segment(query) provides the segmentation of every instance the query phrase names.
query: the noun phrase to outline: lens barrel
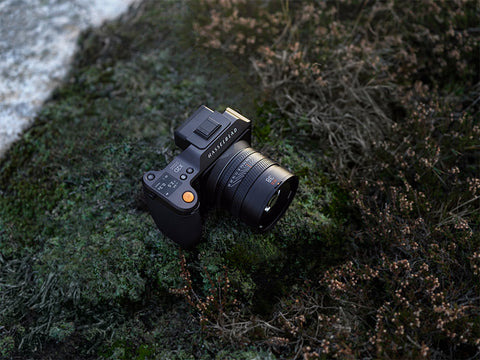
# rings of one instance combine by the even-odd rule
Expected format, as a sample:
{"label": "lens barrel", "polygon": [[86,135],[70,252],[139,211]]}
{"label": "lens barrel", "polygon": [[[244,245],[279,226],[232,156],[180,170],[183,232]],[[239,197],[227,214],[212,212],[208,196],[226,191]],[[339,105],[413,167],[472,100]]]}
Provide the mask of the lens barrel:
{"label": "lens barrel", "polygon": [[216,162],[209,174],[206,181],[206,197],[213,199],[216,205],[229,211],[246,223],[260,231],[265,231],[272,227],[282,216],[290,204],[296,192],[298,185],[298,178],[291,173],[249,146],[246,141],[239,141],[231,146]]}

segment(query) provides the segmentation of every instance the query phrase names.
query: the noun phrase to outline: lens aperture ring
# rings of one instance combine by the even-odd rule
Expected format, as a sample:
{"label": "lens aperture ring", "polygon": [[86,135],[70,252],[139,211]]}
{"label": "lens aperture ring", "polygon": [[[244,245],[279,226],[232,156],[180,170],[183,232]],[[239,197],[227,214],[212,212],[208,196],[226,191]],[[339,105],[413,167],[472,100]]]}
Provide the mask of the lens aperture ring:
{"label": "lens aperture ring", "polygon": [[239,216],[243,201],[252,185],[263,172],[271,166],[277,164],[271,160],[264,157],[254,165],[250,169],[236,190],[231,205],[231,211],[235,216]]}

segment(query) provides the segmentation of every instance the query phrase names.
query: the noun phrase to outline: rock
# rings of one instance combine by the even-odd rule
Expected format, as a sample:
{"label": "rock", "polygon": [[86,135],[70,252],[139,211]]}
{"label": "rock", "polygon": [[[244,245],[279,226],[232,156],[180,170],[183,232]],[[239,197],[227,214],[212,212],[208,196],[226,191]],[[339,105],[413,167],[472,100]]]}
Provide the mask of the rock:
{"label": "rock", "polygon": [[4,155],[8,148],[32,122],[37,111],[53,90],[62,80],[68,71],[69,65],[76,48],[76,40],[81,31],[90,26],[99,26],[104,20],[116,18],[137,0],[3,0],[0,3],[0,158]]}

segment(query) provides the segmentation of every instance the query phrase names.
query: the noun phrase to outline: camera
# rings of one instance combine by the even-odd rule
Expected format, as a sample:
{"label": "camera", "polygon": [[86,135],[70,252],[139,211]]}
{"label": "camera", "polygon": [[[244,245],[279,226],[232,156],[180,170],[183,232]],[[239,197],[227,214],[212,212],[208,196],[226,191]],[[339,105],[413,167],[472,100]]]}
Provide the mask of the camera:
{"label": "camera", "polygon": [[227,210],[247,224],[261,232],[268,230],[282,217],[295,195],[299,178],[250,147],[251,137],[251,121],[229,107],[222,113],[210,110],[207,106],[201,106],[180,126],[175,131],[174,136],[175,142],[183,151],[170,162],[163,170],[146,172],[143,176],[143,188],[148,209],[157,226],[165,235],[185,248],[193,248],[202,238],[202,219],[207,209],[215,206]]}

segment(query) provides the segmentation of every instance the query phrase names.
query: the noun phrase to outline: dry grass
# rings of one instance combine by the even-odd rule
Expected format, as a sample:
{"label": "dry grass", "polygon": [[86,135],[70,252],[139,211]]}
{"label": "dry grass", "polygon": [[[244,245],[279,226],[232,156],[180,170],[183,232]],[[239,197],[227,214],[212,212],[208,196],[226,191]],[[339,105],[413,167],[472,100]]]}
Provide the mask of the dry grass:
{"label": "dry grass", "polygon": [[266,89],[288,120],[291,131],[307,133],[318,137],[320,147],[328,140],[329,157],[335,158],[337,168],[363,164],[371,155],[371,150],[389,134],[391,126],[402,114],[398,114],[398,105],[405,89],[415,82],[440,83],[459,76],[469,88],[476,71],[471,65],[477,56],[479,28],[475,26],[475,15],[478,11],[472,1],[427,1],[409,6],[397,1],[379,2],[361,2],[353,0],[337,2],[254,2],[242,0],[201,0],[200,7],[205,17],[198,16],[195,26],[196,34],[205,46],[221,49],[226,53],[249,58]]}

